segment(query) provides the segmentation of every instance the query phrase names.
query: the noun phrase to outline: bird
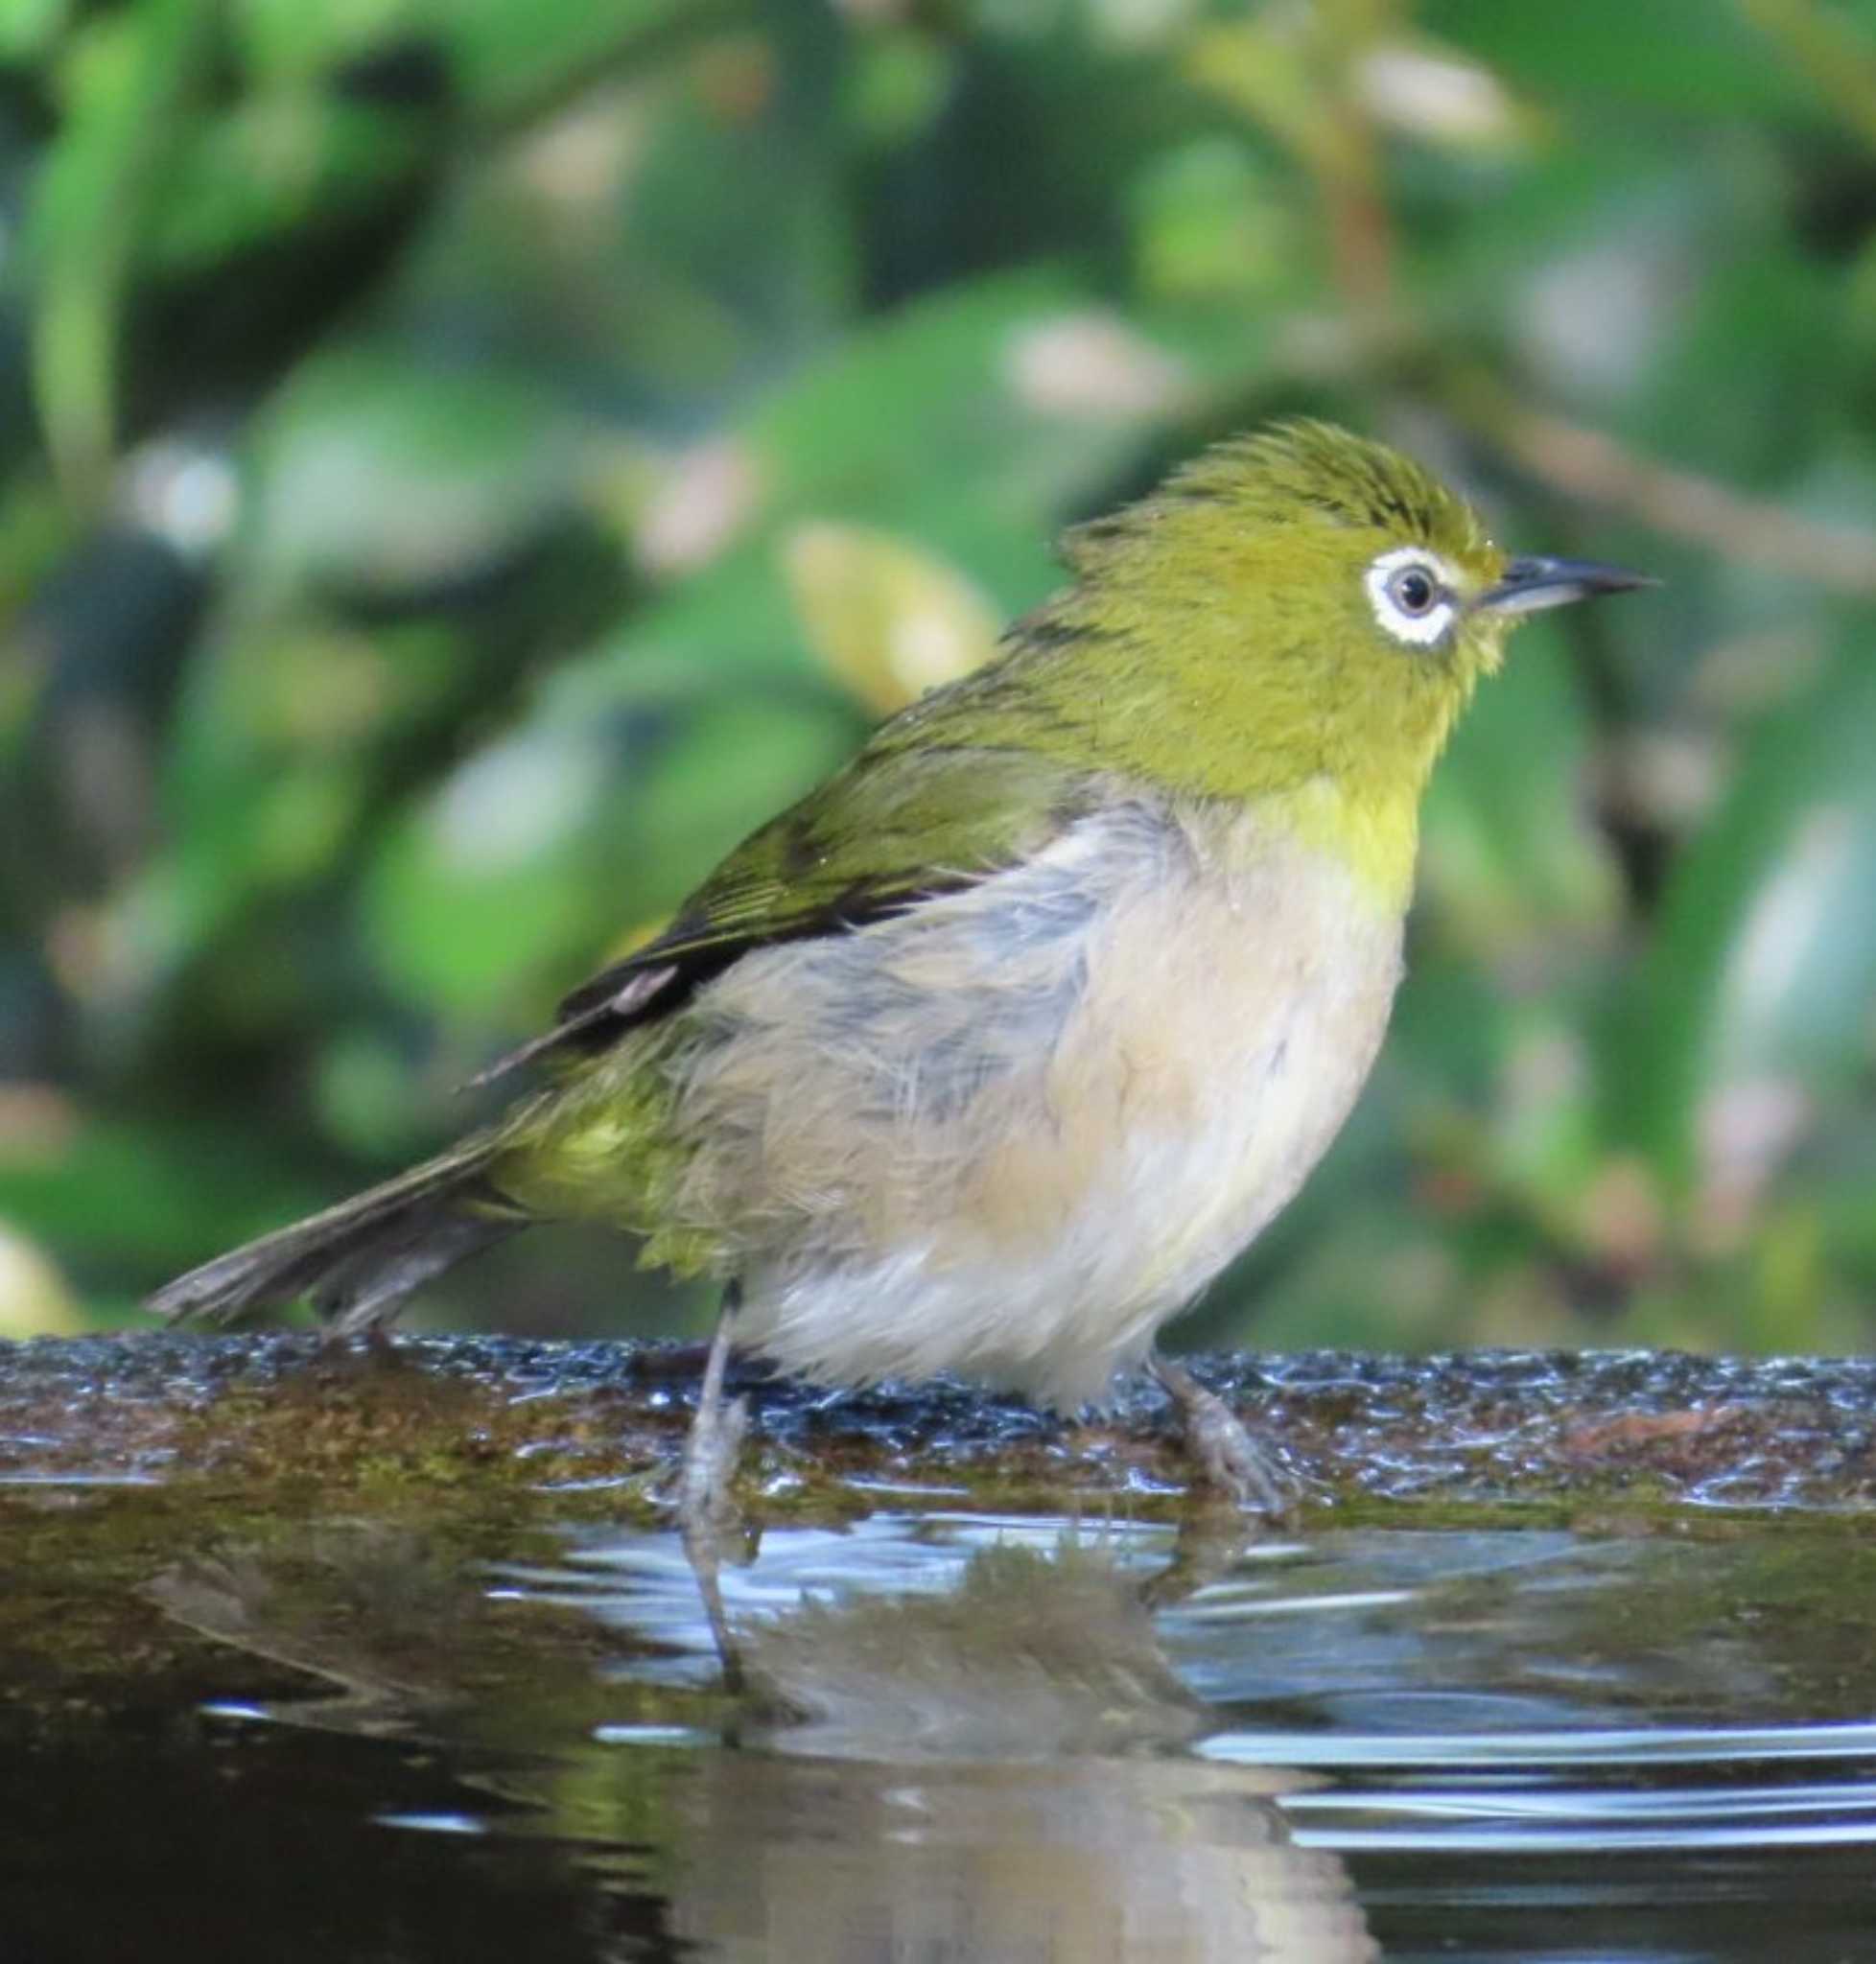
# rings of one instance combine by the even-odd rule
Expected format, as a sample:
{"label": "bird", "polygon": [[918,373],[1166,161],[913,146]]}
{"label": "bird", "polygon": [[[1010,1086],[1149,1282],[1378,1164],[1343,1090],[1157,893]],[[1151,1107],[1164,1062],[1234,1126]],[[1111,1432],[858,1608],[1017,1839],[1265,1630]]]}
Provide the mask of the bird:
{"label": "bird", "polygon": [[1619,566],[1504,551],[1471,504],[1411,457],[1328,423],[1293,419],[1213,444],[1138,500],[1064,535],[1067,584],[1007,629],[992,660],[883,721],[847,763],[731,852],[654,938],[565,997],[551,1027],[482,1074],[526,1083],[495,1119],[414,1169],[173,1279],[149,1303],[162,1317],[223,1319],[307,1296],[336,1332],[378,1331],[440,1271],[540,1221],[595,1220],[638,1237],[642,1262],[720,1284],[723,1298],[682,1464],[686,1523],[722,1511],[747,1414],[722,1392],[733,1344],[809,1381],[844,1388],[953,1372],[1067,1414],[1102,1405],[1129,1373],[1151,1368],[1178,1405],[1198,1476],[1251,1508],[1280,1509],[1281,1485],[1246,1427],[1155,1339],[1290,1201],[1341,1128],[1378,1053],[1400,975],[1422,795],[1450,733],[1519,622],[1538,610],[1654,583]]}

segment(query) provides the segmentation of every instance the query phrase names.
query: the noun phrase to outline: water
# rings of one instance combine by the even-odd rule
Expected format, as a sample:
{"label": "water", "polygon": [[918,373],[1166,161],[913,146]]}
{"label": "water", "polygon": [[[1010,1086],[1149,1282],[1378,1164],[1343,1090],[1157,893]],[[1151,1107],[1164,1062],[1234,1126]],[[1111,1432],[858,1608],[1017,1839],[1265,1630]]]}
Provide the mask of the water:
{"label": "water", "polygon": [[[1231,1549],[1115,1507],[1079,1519],[976,1512],[954,1497],[869,1491],[877,1510],[851,1527],[774,1529],[722,1584],[751,1689],[727,1697],[693,1579],[672,1536],[537,1512],[476,1526],[199,1511],[180,1547],[162,1493],[59,1484],[0,1493],[0,1543],[17,1557],[1,1612],[0,1960],[607,1960],[829,1964],[1340,1964],[1340,1960],[1773,1960],[1831,1964],[1876,1956],[1876,1555],[1853,1520],[1796,1514],[1583,1514],[1565,1527],[1476,1510],[1460,1526],[1335,1525]],[[30,1558],[52,1535],[82,1562]]]}

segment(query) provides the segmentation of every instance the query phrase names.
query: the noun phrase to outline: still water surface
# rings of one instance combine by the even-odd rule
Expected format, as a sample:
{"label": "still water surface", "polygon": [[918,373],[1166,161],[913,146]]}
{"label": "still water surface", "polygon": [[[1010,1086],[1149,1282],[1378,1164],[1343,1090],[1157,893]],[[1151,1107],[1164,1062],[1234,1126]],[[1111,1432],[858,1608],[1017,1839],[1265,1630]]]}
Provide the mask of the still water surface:
{"label": "still water surface", "polygon": [[752,1692],[727,1699],[693,1579],[672,1536],[568,1524],[464,1560],[413,1531],[336,1519],[261,1547],[236,1534],[149,1578],[152,1613],[191,1663],[28,1727],[0,1760],[0,1964],[102,1959],[733,1960],[733,1964],[1343,1964],[1343,1960],[1876,1960],[1876,1659],[1861,1538],[1842,1524],[1724,1521],[1647,1534],[1614,1520],[1571,1530],[1326,1528],[1218,1555],[1154,1523],[996,1517],[883,1494],[885,1509],[851,1529],[770,1531],[752,1564],[723,1573]]}

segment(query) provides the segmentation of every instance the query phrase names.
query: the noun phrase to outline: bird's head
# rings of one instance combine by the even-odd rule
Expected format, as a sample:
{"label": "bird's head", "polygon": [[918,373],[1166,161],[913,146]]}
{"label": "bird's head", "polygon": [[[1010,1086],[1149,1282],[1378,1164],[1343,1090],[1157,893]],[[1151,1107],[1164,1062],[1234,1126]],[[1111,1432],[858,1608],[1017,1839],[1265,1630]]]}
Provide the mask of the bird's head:
{"label": "bird's head", "polygon": [[1466,502],[1408,457],[1325,423],[1300,420],[1212,447],[1135,505],[1069,533],[1064,549],[1078,581],[1039,618],[1044,633],[1087,639],[1090,684],[1105,690],[1119,740],[1163,751],[1141,761],[1161,773],[1180,767],[1174,747],[1222,790],[1254,791],[1321,780],[1415,800],[1453,723],[1479,681],[1498,668],[1509,631],[1528,614],[1596,595],[1653,583],[1640,575],[1591,562],[1508,555]]}

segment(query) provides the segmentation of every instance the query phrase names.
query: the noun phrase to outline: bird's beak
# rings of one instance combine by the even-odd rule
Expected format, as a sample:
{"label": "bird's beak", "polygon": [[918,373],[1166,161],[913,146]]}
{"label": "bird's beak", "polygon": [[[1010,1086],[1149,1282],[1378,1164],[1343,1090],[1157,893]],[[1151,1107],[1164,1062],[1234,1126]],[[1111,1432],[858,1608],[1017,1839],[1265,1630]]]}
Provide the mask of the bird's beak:
{"label": "bird's beak", "polygon": [[1476,607],[1509,617],[1521,616],[1598,596],[1659,585],[1654,577],[1604,563],[1541,556],[1513,558],[1506,567],[1502,578],[1476,600]]}

